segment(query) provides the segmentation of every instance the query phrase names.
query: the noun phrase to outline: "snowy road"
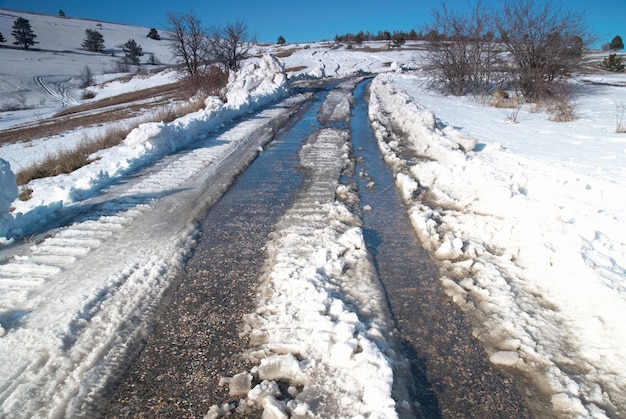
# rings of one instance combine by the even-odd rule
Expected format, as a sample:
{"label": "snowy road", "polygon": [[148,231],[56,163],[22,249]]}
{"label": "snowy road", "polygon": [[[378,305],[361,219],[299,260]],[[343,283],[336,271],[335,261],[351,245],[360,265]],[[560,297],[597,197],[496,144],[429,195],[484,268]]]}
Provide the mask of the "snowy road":
{"label": "snowy road", "polygon": [[[198,217],[227,189],[233,178],[258,154],[258,148],[271,139],[273,133],[301,101],[300,96],[266,110],[216,135],[200,136],[188,147],[131,176],[125,177],[95,197],[63,208],[56,222],[62,226],[37,233],[29,242],[3,248],[0,254],[0,302],[2,331],[0,369],[0,416],[20,417],[49,416],[88,416],[91,409],[97,408],[97,397],[133,353],[129,352],[145,332],[146,325],[173,277],[177,274],[194,243]],[[21,347],[21,351],[7,351],[13,347]]]}
{"label": "snowy road", "polygon": [[[511,384],[493,372],[456,311],[441,294],[426,255],[416,256],[416,240],[396,194],[394,207],[391,174],[380,159],[369,123],[361,84],[360,118],[349,121],[355,81],[348,81],[325,94],[322,105],[313,106],[296,126],[286,131],[257,159],[202,222],[201,237],[166,311],[159,316],[157,327],[109,405],[106,417],[158,415],[165,417],[200,417],[210,410],[209,418],[236,409],[239,416],[258,417],[261,411],[292,415],[305,413],[313,417],[351,417],[357,414],[390,417],[435,417],[472,412],[479,416],[524,415]],[[389,178],[380,185],[368,185],[367,179],[380,181],[377,173],[359,175],[356,189],[355,165],[373,170],[376,158]],[[400,232],[372,223],[361,225],[361,219],[377,219],[404,231]],[[368,151],[367,164],[352,153],[357,147]],[[366,214],[360,199],[369,195]],[[370,141],[360,139],[368,129]],[[409,244],[392,236],[406,236]],[[301,170],[296,170],[294,161],[297,157]],[[402,325],[402,330],[395,330],[395,321]]]}

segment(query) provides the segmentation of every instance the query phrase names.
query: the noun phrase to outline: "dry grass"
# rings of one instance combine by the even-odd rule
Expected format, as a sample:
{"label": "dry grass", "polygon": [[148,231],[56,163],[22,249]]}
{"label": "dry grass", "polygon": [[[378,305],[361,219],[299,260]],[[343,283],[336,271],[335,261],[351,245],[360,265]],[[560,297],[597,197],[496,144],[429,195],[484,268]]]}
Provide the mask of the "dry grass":
{"label": "dry grass", "polygon": [[94,161],[90,156],[98,151],[112,147],[121,143],[128,134],[131,129],[127,127],[113,127],[106,130],[104,134],[95,139],[85,139],[75,148],[63,150],[59,150],[57,153],[48,155],[44,160],[39,163],[34,164],[16,173],[16,180],[18,185],[24,185],[34,179],[55,176],[60,174],[69,173]]}
{"label": "dry grass", "polygon": [[182,101],[187,99],[183,81],[170,84],[132,92],[65,109],[58,113],[53,117],[7,129],[0,131],[0,145],[26,141],[54,136],[71,130],[123,120],[169,105],[173,101]]}
{"label": "dry grass", "polygon": [[284,70],[287,72],[295,72],[303,70],[309,67],[303,65],[302,66],[298,66],[287,68]]}
{"label": "dry grass", "polygon": [[[200,110],[205,106],[202,100],[190,102],[190,80],[183,80],[178,82],[136,91],[80,105],[62,110],[52,117],[0,131],[0,144],[13,143],[55,136],[67,132],[91,126],[113,125],[97,138],[86,138],[75,148],[58,151],[45,157],[43,161],[21,170],[16,175],[18,185],[24,185],[34,179],[53,176],[74,171],[92,162],[94,153],[120,144],[135,127],[144,122],[170,122],[186,114]],[[214,72],[202,80],[203,84],[212,88],[226,83],[224,74]],[[140,121],[131,125],[121,122],[140,115]],[[21,194],[25,200],[30,198],[26,187]]]}
{"label": "dry grass", "polygon": [[[92,155],[99,151],[113,147],[121,143],[126,137],[138,124],[131,126],[119,125],[108,128],[102,135],[94,139],[85,138],[77,147],[65,150],[60,150],[55,154],[48,155],[43,161],[19,171],[16,175],[17,185],[24,185],[34,179],[60,175],[66,173],[70,173],[94,161]],[[159,108],[141,122],[170,122],[186,114],[199,110],[204,106],[201,100],[194,102],[187,102],[177,106],[172,105]]]}
{"label": "dry grass", "polygon": [[296,50],[295,48],[291,48],[278,52],[274,53],[273,55],[279,58],[286,58],[292,55]]}

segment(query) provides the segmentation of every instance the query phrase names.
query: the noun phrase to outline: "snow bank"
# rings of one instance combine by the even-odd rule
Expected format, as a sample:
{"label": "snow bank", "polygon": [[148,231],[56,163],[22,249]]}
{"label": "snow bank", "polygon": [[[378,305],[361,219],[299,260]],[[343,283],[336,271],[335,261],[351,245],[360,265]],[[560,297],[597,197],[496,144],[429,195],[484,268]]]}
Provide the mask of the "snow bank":
{"label": "snow bank", "polygon": [[393,167],[401,194],[410,207],[410,217],[421,242],[439,262],[444,290],[474,321],[475,333],[484,344],[493,363],[515,370],[534,385],[533,402],[551,405],[557,415],[591,417],[611,417],[626,409],[626,329],[622,320],[626,315],[626,287],[623,280],[626,271],[625,214],[617,199],[626,192],[624,186],[572,172],[568,169],[512,153],[496,143],[487,143],[480,152],[463,153],[462,148],[471,149],[456,129],[445,126],[398,87],[410,75],[379,75],[371,85],[370,117],[386,161]]}
{"label": "snow bank", "polygon": [[0,237],[4,237],[7,233],[9,229],[9,224],[12,218],[9,212],[12,202],[18,197],[18,190],[14,173],[11,171],[10,164],[4,160],[0,158]]}
{"label": "snow bank", "polygon": [[95,154],[97,161],[71,173],[49,178],[33,180],[27,186],[33,190],[32,198],[27,201],[14,201],[12,205],[16,208],[13,214],[14,219],[10,220],[9,235],[20,235],[24,228],[46,222],[50,213],[72,203],[87,198],[120,176],[135,170],[194,141],[205,137],[207,133],[220,127],[225,123],[238,116],[255,111],[290,94],[289,86],[282,64],[275,58],[265,54],[258,63],[247,64],[232,80],[227,95],[229,102],[224,104],[214,98],[208,101],[205,109],[184,116],[170,123],[145,123],[140,125],[130,133],[121,145]]}
{"label": "snow bank", "polygon": [[264,55],[259,62],[252,62],[246,63],[230,82],[226,96],[229,107],[236,109],[244,107],[259,107],[275,100],[277,96],[287,96],[290,92],[289,86],[283,63],[276,57],[269,55]]}

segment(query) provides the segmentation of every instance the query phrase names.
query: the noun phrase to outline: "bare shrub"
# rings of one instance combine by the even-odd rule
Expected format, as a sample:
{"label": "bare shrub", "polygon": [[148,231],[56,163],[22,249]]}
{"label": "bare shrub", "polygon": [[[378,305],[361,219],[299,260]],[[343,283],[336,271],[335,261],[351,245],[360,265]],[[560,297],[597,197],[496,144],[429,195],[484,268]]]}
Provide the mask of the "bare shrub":
{"label": "bare shrub", "polygon": [[228,82],[228,71],[223,69],[215,65],[208,66],[203,71],[186,78],[186,86],[190,97],[198,94],[202,96],[222,96],[223,91]]}
{"label": "bare shrub", "polygon": [[90,67],[89,66],[85,66],[82,71],[79,78],[80,82],[79,87],[83,89],[87,87],[92,86],[95,82],[94,75]]}
{"label": "bare shrub", "polygon": [[517,104],[513,107],[507,108],[505,122],[508,122],[516,124],[519,123],[519,113],[522,107],[522,106],[518,101]]}
{"label": "bare shrub", "polygon": [[434,23],[427,31],[438,35],[427,38],[429,47],[427,53],[428,67],[435,78],[447,92],[457,95],[488,93],[492,89],[498,75],[498,68],[500,64],[500,57],[494,35],[496,29],[494,12],[479,1],[469,12],[464,14],[451,11],[443,3],[440,11],[433,11]]}
{"label": "bare shrub", "polygon": [[25,110],[34,108],[32,106],[28,105],[26,96],[24,92],[20,92],[10,101],[0,105],[0,112],[7,112]]}
{"label": "bare shrub", "polygon": [[126,59],[120,59],[115,62],[115,72],[118,73],[126,73],[130,72],[130,68],[129,63]]}
{"label": "bare shrub", "polygon": [[589,44],[591,40],[586,31],[581,14],[564,10],[550,1],[522,0],[510,1],[505,2],[504,11],[500,13],[497,22],[502,43],[512,59],[514,65],[511,70],[515,86],[528,101],[536,101],[551,96],[562,95],[563,85],[572,73],[582,68],[583,63],[582,56],[583,48]]}
{"label": "bare shrub", "polygon": [[93,91],[85,89],[81,94],[81,99],[84,100],[91,99],[95,98],[96,94]]}

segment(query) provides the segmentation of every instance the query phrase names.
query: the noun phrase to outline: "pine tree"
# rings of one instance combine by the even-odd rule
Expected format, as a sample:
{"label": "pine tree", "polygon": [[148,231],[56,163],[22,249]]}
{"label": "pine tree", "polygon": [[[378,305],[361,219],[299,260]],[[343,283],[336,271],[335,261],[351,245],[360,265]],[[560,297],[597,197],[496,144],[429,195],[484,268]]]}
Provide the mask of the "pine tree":
{"label": "pine tree", "polygon": [[626,66],[622,63],[621,58],[614,53],[608,55],[608,57],[603,60],[601,67],[605,70],[615,72],[623,72]]}
{"label": "pine tree", "polygon": [[137,44],[134,39],[129,39],[122,47],[123,53],[124,51],[126,61],[131,64],[135,65],[139,65],[139,57],[143,55],[143,52],[141,46]]}
{"label": "pine tree", "polygon": [[286,43],[286,42],[285,38],[281,35],[282,36],[279,36],[277,40],[277,44],[282,45]]}
{"label": "pine tree", "polygon": [[399,48],[403,45],[405,44],[405,37],[403,33],[395,33],[392,40],[393,44],[394,47]]}
{"label": "pine tree", "polygon": [[64,18],[66,17],[65,13],[61,8],[59,11],[59,17]]}
{"label": "pine tree", "polygon": [[609,48],[612,50],[620,50],[624,49],[624,44],[622,39],[621,36],[617,35],[618,36],[615,36],[609,45]]}
{"label": "pine tree", "polygon": [[155,40],[160,40],[161,38],[159,34],[155,28],[151,28],[147,36],[147,37],[152,39]]}
{"label": "pine tree", "polygon": [[14,44],[22,46],[24,49],[28,49],[29,45],[30,47],[39,42],[33,40],[37,37],[33,32],[29,20],[21,17],[18,17],[14,22],[12,29],[13,29],[12,34],[15,38]]}
{"label": "pine tree", "polygon": [[3,35],[4,34],[0,33],[0,43],[2,43],[6,42],[6,40]]}
{"label": "pine tree", "polygon": [[96,52],[100,52],[104,51],[104,39],[102,34],[96,30],[86,29],[86,37],[81,46],[85,49],[89,51]]}

